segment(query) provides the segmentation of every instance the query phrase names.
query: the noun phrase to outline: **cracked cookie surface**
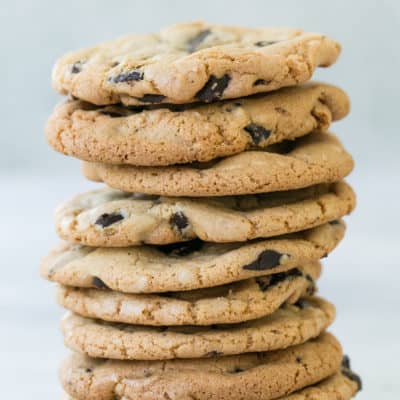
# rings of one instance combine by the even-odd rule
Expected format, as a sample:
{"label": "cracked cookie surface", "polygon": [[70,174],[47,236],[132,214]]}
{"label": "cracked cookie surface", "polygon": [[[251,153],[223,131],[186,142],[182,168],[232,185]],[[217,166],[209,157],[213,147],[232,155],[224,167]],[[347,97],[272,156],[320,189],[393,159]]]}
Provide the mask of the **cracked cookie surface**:
{"label": "cracked cookie surface", "polygon": [[294,304],[285,304],[269,316],[254,320],[232,325],[227,324],[207,326],[153,327],[138,325],[114,323],[85,318],[69,312],[63,319],[61,325],[65,343],[71,350],[96,358],[101,358],[125,360],[157,360],[183,358],[198,358],[277,350],[305,342],[320,335],[333,322],[335,315],[335,309],[333,305],[318,297],[304,297]]}
{"label": "cracked cookie surface", "polygon": [[83,162],[83,173],[88,179],[103,182],[109,186],[124,191],[169,196],[223,196],[262,193],[298,189],[321,183],[331,183],[341,180],[350,173],[353,167],[353,160],[335,136],[327,133],[319,133],[315,132],[291,142],[283,142],[263,151],[248,151],[204,164],[193,164],[162,167],[143,167]]}
{"label": "cracked cookie surface", "polygon": [[41,273],[44,278],[69,286],[103,289],[107,288],[124,293],[155,293],[188,290],[217,286],[258,276],[276,274],[317,260],[329,254],[342,239],[345,229],[344,223],[340,220],[331,222],[309,230],[266,240],[260,240],[244,243],[216,244],[194,241],[162,246],[140,246],[124,248],[94,248],[64,243],[54,249],[41,263]]}
{"label": "cracked cookie surface", "polygon": [[265,238],[307,229],[339,218],[353,211],[356,201],[354,191],[344,182],[329,184],[322,184],[292,191],[252,195],[206,198],[175,198],[133,194],[107,188],[97,190],[79,195],[59,206],[56,212],[56,228],[60,237],[70,242],[89,246],[118,247],[143,244],[164,244],[175,243],[197,238],[205,241],[218,243],[246,241],[258,238]]}
{"label": "cracked cookie surface", "polygon": [[195,161],[204,162],[217,158],[232,155],[253,148],[263,148],[275,143],[303,136],[315,130],[323,131],[327,130],[332,120],[342,119],[349,112],[349,101],[347,95],[340,89],[330,85],[319,83],[312,83],[303,86],[288,88],[265,95],[217,103],[187,107],[164,107],[153,109],[130,109],[120,106],[97,107],[81,101],[73,100],[58,105],[47,123],[46,132],[49,144],[57,151],[88,161],[116,164],[125,164],[149,166],[158,166],[187,163]]}
{"label": "cracked cookie surface", "polygon": [[215,357],[207,359],[181,359],[162,361],[123,361],[91,359],[80,355],[71,356],[64,362],[60,372],[61,380],[65,391],[75,398],[89,400],[139,399],[148,400],[176,400],[193,398],[199,400],[269,400],[284,396],[319,382],[339,371],[342,359],[342,349],[337,340],[330,334],[324,332],[319,338],[311,340],[303,344],[272,352],[242,354],[237,356]]}
{"label": "cracked cookie surface", "polygon": [[297,29],[277,28],[244,28],[209,24],[202,22],[195,22],[171,26],[163,30],[158,34],[133,34],[89,48],[66,54],[58,60],[53,70],[52,79],[53,85],[61,94],[70,94],[80,99],[99,105],[121,103],[126,105],[172,103],[212,102],[223,99],[242,97],[256,93],[272,91],[281,87],[297,85],[310,79],[317,66],[329,66],[335,62],[340,52],[340,45],[332,39],[318,33],[307,33]]}
{"label": "cracked cookie surface", "polygon": [[170,292],[163,294],[128,294],[109,290],[77,288],[65,286],[59,286],[57,296],[59,304],[79,315],[107,321],[151,326],[174,325],[203,325],[236,323],[263,317],[271,314],[285,303],[293,304],[297,302],[301,296],[314,293],[316,289],[315,282],[320,275],[321,267],[319,261],[283,272],[267,276],[263,276],[216,287],[182,292]]}
{"label": "cracked cookie surface", "polygon": [[[280,397],[276,400],[350,400],[358,391],[358,384],[341,372],[337,372],[336,374],[314,385],[312,385],[286,396]],[[62,400],[77,400],[65,394]]]}

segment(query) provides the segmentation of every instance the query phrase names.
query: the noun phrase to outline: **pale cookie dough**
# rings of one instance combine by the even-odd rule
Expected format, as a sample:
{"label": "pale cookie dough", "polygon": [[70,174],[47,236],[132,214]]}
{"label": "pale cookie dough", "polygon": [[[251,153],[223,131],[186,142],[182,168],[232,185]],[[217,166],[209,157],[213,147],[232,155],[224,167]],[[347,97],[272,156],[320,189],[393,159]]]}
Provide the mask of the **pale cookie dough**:
{"label": "pale cookie dough", "polygon": [[349,174],[353,167],[353,160],[335,136],[325,133],[313,133],[293,141],[275,145],[267,151],[248,151],[204,164],[193,164],[165,167],[141,167],[83,162],[83,173],[90,180],[101,181],[114,188],[129,192],[135,192],[168,196],[218,196],[262,193],[297,189],[321,183],[329,183],[339,181]]}
{"label": "pale cookie dough", "polygon": [[340,54],[340,46],[336,41],[318,33],[307,33],[299,29],[277,28],[245,28],[210,24],[202,22],[173,25],[156,34],[133,34],[89,48],[66,54],[58,60],[53,70],[52,81],[56,90],[63,94],[68,94],[97,105],[121,103],[126,105],[172,103],[213,102],[221,99],[236,98],[256,93],[271,91],[281,87],[297,85],[310,79],[317,67],[327,67],[334,63]]}
{"label": "pale cookie dough", "polygon": [[60,371],[60,378],[65,391],[71,396],[80,400],[166,400],[194,399],[199,400],[272,400],[289,394],[319,382],[339,371],[342,359],[342,349],[337,340],[330,334],[324,333],[319,338],[282,350],[271,352],[242,354],[242,355],[201,359],[180,359],[164,361],[120,361],[92,359],[77,355],[73,355],[64,362]]}
{"label": "pale cookie dough", "polygon": [[79,288],[60,286],[57,292],[57,297],[59,304],[81,316],[113,322],[154,326],[163,325],[205,325],[235,323],[263,317],[272,314],[284,303],[294,304],[305,294],[313,294],[316,289],[315,282],[320,274],[321,267],[319,262],[314,262],[300,267],[276,274],[254,278],[225,285],[211,288],[179,292],[170,292],[163,294],[127,294],[108,290]]}
{"label": "pale cookie dough", "polygon": [[167,244],[185,241],[196,238],[210,242],[240,242],[260,238],[265,238],[308,229],[339,218],[351,212],[356,204],[355,194],[349,185],[344,182],[329,184],[322,184],[292,191],[240,196],[205,198],[180,198],[162,197],[128,193],[106,188],[93,191],[76,196],[58,207],[55,219],[57,231],[61,238],[73,243],[103,247],[120,247],[143,244]]}
{"label": "pale cookie dough", "polygon": [[117,291],[129,293],[154,293],[189,290],[221,285],[258,276],[276,274],[317,260],[331,252],[343,238],[345,227],[343,221],[333,221],[313,229],[272,239],[245,243],[225,244],[214,244],[198,241],[162,246],[142,246],[123,248],[94,248],[64,243],[54,249],[41,263],[41,273],[44,278],[69,286],[92,288],[107,288]]}
{"label": "pale cookie dough", "polygon": [[301,298],[295,305],[286,304],[270,315],[262,318],[237,324],[230,324],[206,326],[154,327],[113,323],[90,319],[69,313],[63,318],[61,325],[65,343],[70,349],[95,358],[101,358],[125,360],[157,360],[181,358],[199,358],[283,349],[301,343],[318,336],[333,322],[335,315],[335,306],[320,298],[314,297]]}
{"label": "pale cookie dough", "polygon": [[326,131],[332,120],[337,120],[346,116],[349,110],[349,99],[343,91],[333,86],[320,83],[313,83],[302,86],[284,89],[265,95],[198,106],[184,107],[164,107],[153,109],[135,110],[120,106],[96,107],[84,102],[73,100],[58,105],[46,125],[46,133],[49,144],[57,151],[83,160],[115,164],[127,164],[147,166],[160,166],[197,161],[202,162],[239,153],[252,148],[264,148],[271,144],[302,136],[315,130]]}

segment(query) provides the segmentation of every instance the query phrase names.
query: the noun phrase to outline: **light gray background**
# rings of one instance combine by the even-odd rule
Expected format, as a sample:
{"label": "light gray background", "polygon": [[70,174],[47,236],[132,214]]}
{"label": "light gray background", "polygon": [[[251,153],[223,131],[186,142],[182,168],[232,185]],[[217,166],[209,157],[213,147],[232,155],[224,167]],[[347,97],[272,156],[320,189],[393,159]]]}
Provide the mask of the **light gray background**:
{"label": "light gray background", "polygon": [[80,176],[78,162],[50,151],[45,142],[42,131],[45,120],[59,98],[50,88],[50,70],[55,59],[68,50],[86,46],[124,33],[153,31],[174,22],[202,19],[213,22],[255,26],[269,25],[292,26],[323,32],[339,40],[343,45],[343,55],[334,67],[317,72],[317,78],[338,84],[348,91],[353,103],[351,116],[333,128],[354,156],[357,166],[349,180],[358,191],[359,205],[357,210],[348,220],[348,233],[342,245],[329,257],[320,287],[323,294],[337,305],[338,317],[333,329],[352,358],[354,367],[364,376],[365,389],[359,399],[400,399],[399,344],[400,269],[398,250],[400,245],[398,200],[399,196],[399,135],[398,131],[400,51],[398,41],[399,35],[400,1],[282,1],[154,0],[86,1],[72,0],[61,2],[48,0],[34,1],[1,1],[0,14],[0,65],[1,97],[0,172],[1,186],[0,207],[1,219],[0,240],[1,268],[0,291],[1,322],[0,339],[2,394],[3,398],[24,399],[32,398],[57,399],[60,393],[56,378],[56,370],[60,360],[65,353],[57,327],[61,312],[54,303],[53,286],[40,280],[37,273],[39,260],[57,240],[52,223],[52,213],[56,204],[76,193],[94,186]]}

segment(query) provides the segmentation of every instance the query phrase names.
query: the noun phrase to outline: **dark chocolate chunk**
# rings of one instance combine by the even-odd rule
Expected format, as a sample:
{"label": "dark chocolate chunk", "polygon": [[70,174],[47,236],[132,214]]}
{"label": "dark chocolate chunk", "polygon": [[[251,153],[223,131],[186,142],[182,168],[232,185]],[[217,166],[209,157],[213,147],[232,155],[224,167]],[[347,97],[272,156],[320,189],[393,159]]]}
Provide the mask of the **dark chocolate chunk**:
{"label": "dark chocolate chunk", "polygon": [[295,303],[295,307],[296,306],[301,309],[304,309],[312,306],[312,304],[306,300],[304,299],[300,299]]}
{"label": "dark chocolate chunk", "polygon": [[265,128],[259,125],[252,123],[251,123],[245,127],[244,128],[245,131],[249,133],[252,139],[255,144],[258,144],[267,139],[268,139],[271,134],[271,130]]}
{"label": "dark chocolate chunk", "polygon": [[82,61],[78,61],[74,63],[71,68],[71,72],[72,74],[76,74],[80,72],[81,72],[83,63]]}
{"label": "dark chocolate chunk", "polygon": [[279,42],[277,41],[270,41],[265,40],[261,41],[258,41],[254,43],[255,46],[260,47],[265,47]]}
{"label": "dark chocolate chunk", "polygon": [[284,254],[278,252],[273,250],[265,250],[258,256],[256,260],[247,265],[243,266],[243,269],[250,270],[265,270],[272,269],[280,265],[280,260]]}
{"label": "dark chocolate chunk", "polygon": [[99,225],[103,228],[107,227],[120,221],[124,219],[123,215],[117,212],[112,212],[114,213],[106,213],[102,214],[95,222],[95,225]]}
{"label": "dark chocolate chunk", "polygon": [[195,239],[187,242],[169,244],[156,247],[162,252],[168,255],[185,256],[190,254],[201,249],[204,243],[199,239]]}
{"label": "dark chocolate chunk", "polygon": [[206,352],[205,357],[213,357],[222,356],[223,354],[222,352],[216,351],[212,351],[207,353]]}
{"label": "dark chocolate chunk", "polygon": [[190,39],[187,44],[187,51],[191,53],[196,51],[198,46],[203,42],[205,38],[211,34],[211,30],[209,29],[201,31],[197,34],[197,35]]}
{"label": "dark chocolate chunk", "polygon": [[92,278],[92,282],[93,286],[97,288],[98,289],[109,289],[109,287],[99,278],[95,276]]}
{"label": "dark chocolate chunk", "polygon": [[362,381],[360,376],[351,370],[347,368],[342,368],[342,374],[346,376],[348,378],[356,383],[358,388],[358,392],[362,390]]}
{"label": "dark chocolate chunk", "polygon": [[218,78],[212,74],[209,79],[203,87],[203,88],[198,91],[195,97],[204,102],[212,102],[218,100],[222,97],[224,91],[227,87],[231,79],[231,78],[228,74],[224,74],[222,77]]}
{"label": "dark chocolate chunk", "polygon": [[156,104],[160,103],[167,97],[163,95],[151,94],[146,94],[141,97],[142,98],[136,98],[140,101],[144,103],[147,103]]}
{"label": "dark chocolate chunk", "polygon": [[307,294],[310,295],[314,295],[317,290],[315,282],[313,278],[308,274],[306,274],[305,277],[309,283],[309,285],[307,289]]}
{"label": "dark chocolate chunk", "polygon": [[170,219],[170,223],[172,226],[177,228],[180,232],[189,226],[189,222],[187,218],[183,212],[179,211],[172,215]]}
{"label": "dark chocolate chunk", "polygon": [[351,365],[349,356],[348,355],[344,355],[342,359],[342,367],[344,368],[351,369]]}
{"label": "dark chocolate chunk", "polygon": [[254,80],[253,86],[266,85],[268,85],[271,81],[272,80],[258,79],[255,82]]}
{"label": "dark chocolate chunk", "polygon": [[144,76],[143,72],[135,70],[131,71],[125,72],[109,78],[109,82],[110,81],[114,83],[120,83],[143,80]]}
{"label": "dark chocolate chunk", "polygon": [[287,271],[275,274],[269,276],[256,278],[256,281],[262,291],[265,291],[272,287],[277,285],[282,282],[288,279],[294,279],[294,278],[303,276],[302,272],[299,269],[295,268],[294,269]]}
{"label": "dark chocolate chunk", "polygon": [[119,118],[124,116],[124,114],[113,111],[103,110],[99,111],[100,114],[113,118]]}
{"label": "dark chocolate chunk", "polygon": [[293,269],[288,271],[275,274],[271,275],[270,278],[270,286],[274,286],[285,280],[294,278],[301,277],[303,276],[302,272],[299,269],[295,268]]}

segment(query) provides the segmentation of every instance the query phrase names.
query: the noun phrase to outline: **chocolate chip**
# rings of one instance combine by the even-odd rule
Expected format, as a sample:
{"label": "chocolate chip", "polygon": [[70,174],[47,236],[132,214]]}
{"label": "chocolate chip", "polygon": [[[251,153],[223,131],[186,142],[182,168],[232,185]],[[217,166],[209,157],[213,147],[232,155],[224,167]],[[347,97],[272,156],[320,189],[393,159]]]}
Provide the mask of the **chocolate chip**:
{"label": "chocolate chip", "polygon": [[272,269],[280,265],[280,260],[286,255],[273,250],[265,250],[258,256],[256,260],[247,265],[243,266],[243,269],[248,270],[265,270]]}
{"label": "chocolate chip", "polygon": [[223,352],[216,351],[212,351],[207,353],[206,352],[205,357],[213,357],[222,356],[223,354]]}
{"label": "chocolate chip", "polygon": [[305,277],[309,283],[309,285],[307,289],[307,294],[309,295],[313,295],[317,290],[316,285],[314,280],[310,275],[306,274]]}
{"label": "chocolate chip", "polygon": [[342,364],[341,364],[343,368],[351,369],[351,365],[349,356],[348,355],[344,355],[342,359]]}
{"label": "chocolate chip", "polygon": [[135,70],[131,71],[130,71],[119,74],[113,77],[110,77],[109,80],[110,81],[114,83],[120,83],[143,80],[144,76],[143,72]]}
{"label": "chocolate chip", "polygon": [[204,243],[199,239],[195,239],[187,242],[169,244],[156,247],[163,253],[168,255],[185,256],[190,254],[201,249]]}
{"label": "chocolate chip", "polygon": [[183,212],[179,211],[178,211],[171,216],[170,220],[170,224],[174,227],[175,227],[181,232],[186,228],[188,227],[189,223],[189,222],[187,218]]}
{"label": "chocolate chip", "polygon": [[288,271],[275,274],[271,275],[270,278],[270,286],[274,286],[285,280],[290,279],[292,279],[303,276],[302,272],[299,269],[295,268],[293,269]]}
{"label": "chocolate chip", "polygon": [[114,111],[100,110],[102,111],[99,111],[100,114],[111,117],[112,118],[119,118],[124,116],[125,115]]}
{"label": "chocolate chip", "polygon": [[76,74],[80,72],[81,72],[83,63],[82,61],[78,61],[74,63],[71,68],[71,72],[72,74]]}
{"label": "chocolate chip", "polygon": [[276,43],[278,43],[278,41],[269,41],[265,40],[263,41],[258,41],[254,43],[255,46],[260,47],[264,47],[275,44]]}
{"label": "chocolate chip", "polygon": [[204,102],[212,102],[218,100],[222,97],[224,91],[227,87],[231,79],[231,77],[227,74],[226,74],[219,78],[213,75],[211,75],[209,79],[201,90],[197,92],[196,97],[200,100]]}
{"label": "chocolate chip", "polygon": [[244,128],[245,131],[249,133],[252,138],[253,142],[256,144],[258,144],[267,139],[268,139],[271,134],[271,130],[269,130],[259,125],[252,123],[251,123],[245,127]]}
{"label": "chocolate chip", "polygon": [[358,391],[361,391],[362,389],[362,381],[360,376],[348,368],[344,367],[346,368],[342,368],[342,374],[346,376],[348,378],[356,383]]}
{"label": "chocolate chip", "polygon": [[279,273],[264,277],[260,277],[256,279],[256,281],[262,291],[265,291],[274,286],[286,280],[292,279],[303,276],[302,272],[296,268],[293,269],[288,271],[287,271]]}
{"label": "chocolate chip", "polygon": [[99,278],[95,276],[92,279],[92,285],[98,289],[109,289],[109,287]]}
{"label": "chocolate chip", "polygon": [[146,94],[140,98],[138,98],[136,99],[142,102],[145,103],[157,104],[162,102],[166,97],[167,96],[162,95],[152,94]]}
{"label": "chocolate chip", "polygon": [[268,85],[271,81],[272,80],[258,79],[255,82],[254,80],[253,86]]}
{"label": "chocolate chip", "polygon": [[305,309],[312,306],[312,304],[306,300],[304,299],[300,299],[295,303],[295,307],[296,306],[301,309]]}
{"label": "chocolate chip", "polygon": [[107,227],[120,221],[124,219],[123,215],[117,212],[112,212],[114,213],[105,213],[100,216],[95,222],[95,225],[99,225],[103,228]]}
{"label": "chocolate chip", "polygon": [[244,369],[237,367],[235,367],[231,373],[239,373],[244,371]]}
{"label": "chocolate chip", "polygon": [[302,363],[302,358],[298,356],[296,358],[296,362],[298,363]]}
{"label": "chocolate chip", "polygon": [[187,51],[191,53],[196,51],[198,46],[203,42],[205,38],[211,34],[211,30],[209,29],[201,31],[197,34],[197,35],[190,39],[187,44]]}

